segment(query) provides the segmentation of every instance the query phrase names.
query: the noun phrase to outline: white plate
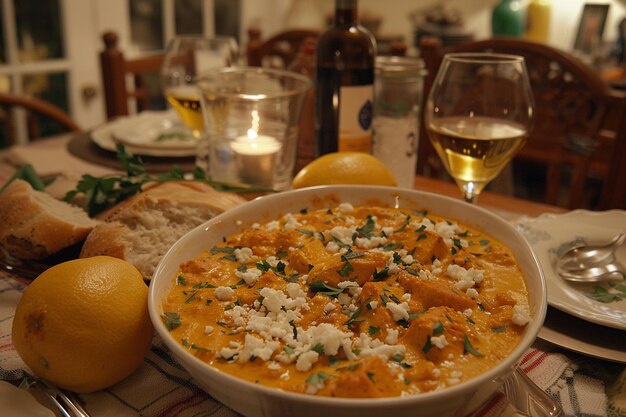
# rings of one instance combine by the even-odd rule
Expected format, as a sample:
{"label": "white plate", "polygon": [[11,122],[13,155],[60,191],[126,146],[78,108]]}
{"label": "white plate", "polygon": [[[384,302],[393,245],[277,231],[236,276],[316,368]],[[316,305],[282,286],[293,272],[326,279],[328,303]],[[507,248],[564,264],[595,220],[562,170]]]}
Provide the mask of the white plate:
{"label": "white plate", "polygon": [[168,111],[145,111],[137,115],[119,118],[98,128],[94,129],[91,133],[92,140],[103,149],[115,152],[117,143],[123,143],[128,150],[134,154],[148,156],[186,157],[195,155],[197,144],[187,128],[183,126],[175,112],[168,109]]}
{"label": "white plate", "polygon": [[[584,210],[577,210],[562,214],[546,214],[533,219],[521,221],[517,226],[527,239],[535,251],[544,271],[548,292],[548,304],[562,311],[590,322],[626,331],[626,300],[603,303],[595,300],[588,296],[596,284],[576,284],[564,281],[555,272],[553,261],[556,252],[561,245],[576,239],[584,239],[590,243],[606,242],[621,231],[626,230],[626,211],[618,210],[595,212]],[[616,251],[617,259],[626,266],[626,244]],[[606,284],[601,285],[608,288]]]}

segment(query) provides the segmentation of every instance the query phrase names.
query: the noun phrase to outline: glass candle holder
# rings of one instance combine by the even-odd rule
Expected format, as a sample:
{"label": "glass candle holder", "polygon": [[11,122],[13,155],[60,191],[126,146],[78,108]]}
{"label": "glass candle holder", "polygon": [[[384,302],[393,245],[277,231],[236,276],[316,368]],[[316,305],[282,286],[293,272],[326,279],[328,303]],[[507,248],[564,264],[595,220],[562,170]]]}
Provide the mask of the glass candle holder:
{"label": "glass candle holder", "polygon": [[207,132],[210,174],[214,180],[232,183],[240,183],[282,190],[290,188],[296,156],[299,119],[303,100],[312,83],[308,78],[294,72],[254,67],[230,67],[204,73],[198,80]]}

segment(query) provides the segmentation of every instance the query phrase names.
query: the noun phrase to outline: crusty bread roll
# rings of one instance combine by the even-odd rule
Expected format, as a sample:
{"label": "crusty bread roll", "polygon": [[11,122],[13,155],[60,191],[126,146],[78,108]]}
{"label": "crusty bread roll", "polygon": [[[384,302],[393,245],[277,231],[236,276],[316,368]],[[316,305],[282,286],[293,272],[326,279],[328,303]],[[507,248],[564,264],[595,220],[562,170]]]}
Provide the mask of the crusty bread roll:
{"label": "crusty bread roll", "polygon": [[80,257],[107,255],[126,260],[138,268],[146,279],[150,279],[159,261],[172,244],[190,230],[217,215],[246,201],[242,198],[232,193],[218,192],[205,183],[182,181],[180,182],[167,182],[150,188],[105,212],[97,217],[106,222],[97,226],[88,236],[83,246]]}
{"label": "crusty bread roll", "polygon": [[9,254],[14,257],[27,260],[42,259],[83,240],[99,222],[88,217],[85,211],[77,207],[56,199],[45,192],[34,190],[28,182],[16,178],[0,195],[0,246]]}

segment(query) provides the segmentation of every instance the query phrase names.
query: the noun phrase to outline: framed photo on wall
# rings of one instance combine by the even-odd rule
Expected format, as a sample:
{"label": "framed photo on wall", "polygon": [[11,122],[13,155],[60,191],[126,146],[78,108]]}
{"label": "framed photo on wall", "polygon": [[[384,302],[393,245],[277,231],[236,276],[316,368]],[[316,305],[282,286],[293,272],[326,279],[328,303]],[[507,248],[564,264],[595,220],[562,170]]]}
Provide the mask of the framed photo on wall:
{"label": "framed photo on wall", "polygon": [[609,8],[609,4],[594,4],[586,3],[583,8],[574,45],[574,49],[586,54],[590,54],[595,47],[599,46],[602,40],[604,28],[605,26]]}

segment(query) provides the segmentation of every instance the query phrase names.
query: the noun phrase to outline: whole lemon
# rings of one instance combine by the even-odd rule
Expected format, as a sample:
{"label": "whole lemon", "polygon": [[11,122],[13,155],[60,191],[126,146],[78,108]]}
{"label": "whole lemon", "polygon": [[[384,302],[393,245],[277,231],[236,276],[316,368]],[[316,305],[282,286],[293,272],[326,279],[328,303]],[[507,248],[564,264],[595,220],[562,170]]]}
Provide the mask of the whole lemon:
{"label": "whole lemon", "polygon": [[377,185],[396,186],[396,180],[393,174],[386,165],[370,154],[358,152],[336,152],[324,155],[312,161],[298,172],[294,179],[292,184],[293,188],[301,188],[318,185],[341,184],[356,184]]}
{"label": "whole lemon", "polygon": [[16,310],[12,330],[13,343],[24,362],[39,376],[62,388],[79,393],[93,392],[115,384],[131,374],[142,362],[151,344],[153,329],[148,313],[147,300],[148,289],[139,271],[128,262],[107,256],[99,256],[63,262],[45,271],[26,288]]}

